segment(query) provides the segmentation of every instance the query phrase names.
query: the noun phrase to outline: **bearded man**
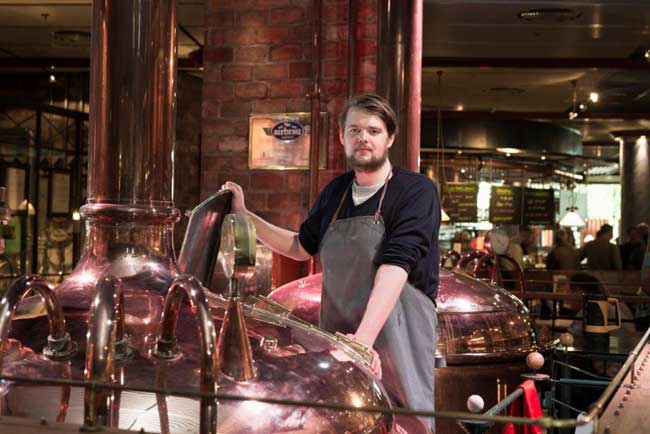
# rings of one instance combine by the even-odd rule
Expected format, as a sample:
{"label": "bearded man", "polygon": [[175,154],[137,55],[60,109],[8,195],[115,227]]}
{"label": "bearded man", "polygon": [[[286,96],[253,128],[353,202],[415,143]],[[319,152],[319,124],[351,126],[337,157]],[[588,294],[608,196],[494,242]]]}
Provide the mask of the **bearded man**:
{"label": "bearded man", "polygon": [[[435,301],[438,284],[438,235],[441,216],[437,190],[433,182],[425,176],[392,165],[388,156],[397,132],[396,114],[387,101],[377,95],[365,94],[350,98],[339,118],[339,138],[352,171],[335,178],[323,189],[298,233],[274,226],[247,210],[241,186],[228,181],[221,187],[233,191],[232,211],[250,216],[256,227],[258,239],[274,251],[296,260],[308,260],[318,252],[323,270],[323,288],[319,326],[331,332],[339,331],[374,349],[371,372],[382,380],[390,395],[401,406],[419,410],[434,410],[434,369],[437,319],[435,313]],[[434,429],[432,419],[424,419],[425,423]]]}

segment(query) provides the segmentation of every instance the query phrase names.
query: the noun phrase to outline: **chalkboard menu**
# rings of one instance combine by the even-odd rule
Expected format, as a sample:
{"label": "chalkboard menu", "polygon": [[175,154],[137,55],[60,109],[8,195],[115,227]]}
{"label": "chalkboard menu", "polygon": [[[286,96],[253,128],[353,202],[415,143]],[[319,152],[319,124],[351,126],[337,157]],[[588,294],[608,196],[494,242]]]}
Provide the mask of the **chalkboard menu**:
{"label": "chalkboard menu", "polygon": [[517,225],[521,224],[522,218],[522,188],[509,186],[492,186],[491,193],[489,215],[489,221],[494,224],[513,224]]}
{"label": "chalkboard menu", "polygon": [[478,218],[477,211],[478,184],[462,183],[449,183],[444,185],[443,190],[443,200],[442,202],[443,208],[452,222],[456,223],[465,222],[476,222]]}
{"label": "chalkboard menu", "polygon": [[524,194],[523,220],[523,224],[527,225],[546,226],[550,227],[554,225],[555,208],[554,193],[552,189],[536,189],[526,188]]}

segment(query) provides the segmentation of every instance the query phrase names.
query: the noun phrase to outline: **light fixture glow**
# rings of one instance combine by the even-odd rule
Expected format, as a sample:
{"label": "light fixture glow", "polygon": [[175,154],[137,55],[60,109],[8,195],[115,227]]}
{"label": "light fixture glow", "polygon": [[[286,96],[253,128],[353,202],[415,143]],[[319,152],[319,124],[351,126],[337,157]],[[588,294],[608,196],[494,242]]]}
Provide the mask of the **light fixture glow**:
{"label": "light fixture glow", "polygon": [[459,104],[456,106],[456,110],[458,111],[462,111],[464,110],[464,106],[463,104]]}
{"label": "light fixture glow", "polygon": [[647,143],[647,138],[644,134],[637,139],[636,144],[640,146],[646,146],[648,142]]}
{"label": "light fixture glow", "polygon": [[56,78],[54,74],[50,74],[48,79],[49,81],[49,83],[54,83],[56,82]]}
{"label": "light fixture glow", "polygon": [[502,153],[511,154],[518,154],[522,152],[522,150],[515,148],[505,147],[503,148],[497,148],[497,151]]}
{"label": "light fixture glow", "polygon": [[559,225],[563,227],[583,227],[587,224],[577,212],[577,207],[570,207],[566,209],[568,210],[567,214],[560,220]]}
{"label": "light fixture glow", "polygon": [[566,177],[572,179],[581,181],[585,178],[582,174],[578,174],[559,169],[554,169],[554,173],[557,175]]}
{"label": "light fixture glow", "polygon": [[543,161],[547,159],[548,158],[544,155],[543,155],[539,158]]}
{"label": "light fixture glow", "polygon": [[593,103],[597,103],[599,100],[599,94],[596,92],[591,92],[589,96],[590,101]]}

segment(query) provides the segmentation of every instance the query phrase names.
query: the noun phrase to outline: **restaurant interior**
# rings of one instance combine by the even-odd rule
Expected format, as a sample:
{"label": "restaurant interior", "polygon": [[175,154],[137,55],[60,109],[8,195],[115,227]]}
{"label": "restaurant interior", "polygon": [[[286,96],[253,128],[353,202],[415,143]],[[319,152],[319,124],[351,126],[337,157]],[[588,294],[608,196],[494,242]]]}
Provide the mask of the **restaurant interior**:
{"label": "restaurant interior", "polygon": [[[248,182],[254,209],[275,222],[297,229],[320,185],[346,169],[338,158],[336,112],[345,96],[368,89],[389,97],[407,123],[399,125],[408,141],[398,145],[393,161],[430,177],[438,187],[442,213],[439,240],[441,268],[452,270],[440,280],[449,287],[438,304],[444,326],[437,348],[442,364],[436,366],[436,410],[478,413],[503,403],[487,417],[500,416],[521,377],[532,370],[552,379],[538,387],[546,416],[560,420],[605,409],[618,391],[608,385],[626,381],[630,351],[636,357],[650,320],[650,244],[647,239],[650,210],[650,3],[639,0],[528,1],[520,0],[371,0],[260,1],[176,0],[176,73],[174,93],[175,138],[170,197],[180,216],[173,229],[171,257],[184,258],[193,208],[214,195],[225,178]],[[54,286],[76,278],[89,246],[97,242],[84,213],[92,180],[93,105],[92,44],[93,0],[0,0],[0,181],[8,214],[1,229],[0,290],[7,291],[20,276],[37,274]],[[313,163],[313,150],[304,166],[253,166],[252,119],[253,115],[301,114],[318,132],[320,163]],[[261,50],[263,31],[233,35],[227,27],[245,21],[255,30],[257,25],[289,26],[289,39],[302,24],[299,65],[312,65],[303,77],[289,67],[288,81],[300,78],[299,88],[282,87],[271,68],[292,60],[291,42],[278,43],[277,57],[267,63],[269,80],[253,66],[254,82],[270,82],[260,95],[242,86],[237,63],[228,76],[220,65],[243,60],[238,51],[224,51],[230,40]],[[318,264],[299,264],[283,259],[258,243],[255,276],[248,275],[241,288],[255,288],[295,310],[306,307],[318,286]],[[605,224],[612,226],[611,244],[642,249],[638,264],[623,256],[618,267],[592,269],[583,247],[600,236]],[[605,312],[606,342],[588,343],[577,326],[592,306],[616,306],[615,320]],[[576,267],[560,269],[548,264],[561,230],[580,257]],[[498,432],[493,425],[450,422],[437,418],[438,432]],[[314,32],[325,40],[318,59],[309,56],[311,20],[336,20]],[[219,262],[205,287],[225,294],[230,277]],[[495,314],[486,321],[489,339],[476,330],[467,303],[477,315]],[[542,366],[522,362],[533,349],[552,361]],[[576,425],[548,422],[546,432],[573,433]],[[522,251],[512,267],[501,259],[513,244]],[[610,419],[604,418],[586,432],[610,433]],[[468,399],[477,393],[487,405],[474,412]],[[336,69],[337,62],[356,65],[358,75]],[[536,342],[530,345],[513,337],[519,331]],[[312,82],[323,85],[318,98],[310,88]],[[225,432],[241,432],[219,418]],[[421,27],[410,27],[410,17],[421,17]],[[318,306],[310,304],[305,315],[317,315]],[[292,7],[306,10],[291,21]],[[408,26],[402,47],[400,25]],[[596,289],[604,299],[587,297]],[[145,176],[135,168],[129,176]],[[417,106],[415,123],[410,105]],[[347,28],[354,18],[358,28]],[[415,152],[416,165],[407,157]],[[385,48],[394,42],[397,52]]]}

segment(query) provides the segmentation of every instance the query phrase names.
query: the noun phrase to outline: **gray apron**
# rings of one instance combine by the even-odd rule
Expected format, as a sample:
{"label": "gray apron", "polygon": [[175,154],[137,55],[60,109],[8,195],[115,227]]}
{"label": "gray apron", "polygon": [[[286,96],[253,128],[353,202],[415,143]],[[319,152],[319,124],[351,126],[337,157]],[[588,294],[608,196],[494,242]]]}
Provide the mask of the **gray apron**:
{"label": "gray apron", "polygon": [[[387,179],[382,192],[377,211],[374,216],[363,216],[337,220],[338,215],[350,188],[345,191],[321,244],[319,253],[323,271],[323,287],[320,316],[320,326],[329,332],[355,333],[364,314],[374,283],[375,275],[378,267],[375,262],[385,236],[385,227],[380,211],[388,183]],[[416,410],[434,410],[434,373],[437,319],[433,302],[430,298],[407,282],[394,308],[382,329],[373,347],[380,356],[383,376],[382,381],[392,398],[400,406]],[[433,430],[433,419],[422,419]]]}

